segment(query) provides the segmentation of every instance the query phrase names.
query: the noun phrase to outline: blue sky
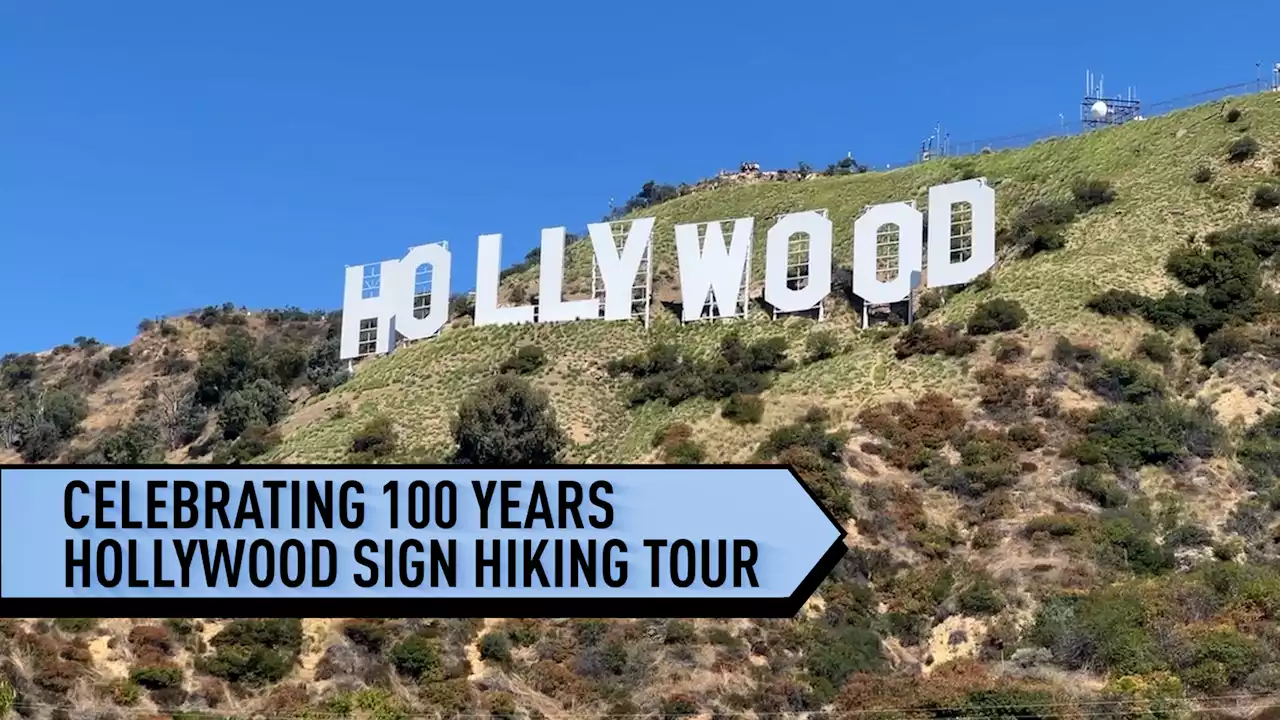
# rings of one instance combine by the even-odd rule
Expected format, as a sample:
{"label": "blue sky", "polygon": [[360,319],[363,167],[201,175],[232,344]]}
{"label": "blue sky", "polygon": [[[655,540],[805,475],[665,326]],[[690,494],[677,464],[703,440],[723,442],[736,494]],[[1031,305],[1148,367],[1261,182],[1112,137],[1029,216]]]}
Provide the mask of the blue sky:
{"label": "blue sky", "polygon": [[651,179],[674,183],[706,176],[750,158],[765,166],[825,165],[852,151],[861,162],[879,165],[910,159],[938,119],[957,141],[1056,127],[1059,113],[1075,118],[1087,68],[1106,75],[1108,93],[1135,84],[1144,100],[1158,100],[1254,78],[1254,63],[1280,61],[1265,1],[1227,6],[1183,0],[1089,4],[1011,2],[757,2],[750,0],[537,3],[290,0],[216,2],[0,0],[0,353],[43,350],[85,334],[113,344],[130,341],[141,318],[227,301],[252,307],[338,308],[344,267],[399,256],[411,245],[447,239],[454,252],[454,291],[473,287],[476,236],[501,231],[506,263],[518,261],[537,241],[542,227],[583,228]]}

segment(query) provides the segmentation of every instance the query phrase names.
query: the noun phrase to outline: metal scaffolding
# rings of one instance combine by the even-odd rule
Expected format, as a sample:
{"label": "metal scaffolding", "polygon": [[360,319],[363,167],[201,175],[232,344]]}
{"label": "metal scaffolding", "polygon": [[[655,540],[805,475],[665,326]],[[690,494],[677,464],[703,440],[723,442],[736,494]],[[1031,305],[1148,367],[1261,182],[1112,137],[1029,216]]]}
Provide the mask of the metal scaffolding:
{"label": "metal scaffolding", "polygon": [[[794,239],[794,235],[788,239],[788,255],[786,277],[787,288],[797,290],[807,286],[810,278],[809,254],[810,246],[810,238],[802,233],[802,239]],[[797,312],[779,312],[776,308],[772,308],[772,316],[774,320],[784,315],[791,315],[804,314],[814,309]],[[825,319],[825,311],[823,303],[819,303],[816,308],[818,321]],[[823,217],[828,218],[828,209],[814,210]],[[774,215],[770,222],[775,223],[786,214]]]}
{"label": "metal scaffolding", "polygon": [[[749,289],[752,264],[753,238],[749,236],[747,240],[747,248],[744,268],[736,294],[736,300],[726,312],[715,296],[715,287],[710,287],[699,313],[697,320],[732,318],[747,319],[749,314]],[[705,253],[707,230],[712,223],[697,223],[699,253]],[[722,236],[726,242],[726,247],[730,243],[737,221],[734,220],[727,231],[722,227]]]}
{"label": "metal scaffolding", "polygon": [[[650,325],[651,315],[652,275],[652,262],[653,244],[651,238],[647,243],[631,289],[631,317],[640,320],[647,329]],[[592,257],[592,296],[598,303],[597,317],[603,317],[605,304],[605,290],[594,251]],[[615,250],[620,256],[625,245],[632,221],[624,220],[609,222],[609,224]]]}

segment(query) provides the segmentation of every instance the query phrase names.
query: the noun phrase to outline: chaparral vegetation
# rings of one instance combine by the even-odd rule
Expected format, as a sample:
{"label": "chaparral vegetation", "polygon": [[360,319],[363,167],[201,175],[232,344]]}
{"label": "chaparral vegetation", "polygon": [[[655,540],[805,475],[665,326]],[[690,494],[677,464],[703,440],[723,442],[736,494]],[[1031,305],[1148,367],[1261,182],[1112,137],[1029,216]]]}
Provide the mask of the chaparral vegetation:
{"label": "chaparral vegetation", "polygon": [[[934,160],[889,172],[865,172],[856,163],[698,189],[647,183],[616,217],[656,216],[653,323],[609,322],[473,327],[469,298],[456,297],[443,333],[349,368],[338,360],[339,316],[293,309],[248,312],[232,304],[140,323],[131,344],[111,348],[84,336],[44,353],[6,356],[0,364],[0,462],[140,463],[144,462],[787,463],[849,529],[847,555],[797,617],[781,620],[57,618],[0,620],[0,709],[43,720],[88,717],[508,718],[824,716],[1035,718],[1101,716],[1159,718],[1258,712],[1280,688],[1280,231],[1273,170],[1280,155],[1280,106],[1270,94],[1191,109],[1024,149]],[[833,284],[822,319],[771,316],[760,304],[764,244],[756,236],[749,319],[681,324],[671,227],[676,223],[826,208],[836,228],[846,228],[868,204],[915,198],[922,207],[930,185],[983,176],[997,191],[996,266],[966,286],[919,292],[910,318],[903,308],[873,309],[867,329],[850,287],[848,233],[835,233]],[[502,274],[503,301],[531,302],[538,291],[537,253]],[[590,246],[572,238],[566,253],[566,298],[590,296]]]}

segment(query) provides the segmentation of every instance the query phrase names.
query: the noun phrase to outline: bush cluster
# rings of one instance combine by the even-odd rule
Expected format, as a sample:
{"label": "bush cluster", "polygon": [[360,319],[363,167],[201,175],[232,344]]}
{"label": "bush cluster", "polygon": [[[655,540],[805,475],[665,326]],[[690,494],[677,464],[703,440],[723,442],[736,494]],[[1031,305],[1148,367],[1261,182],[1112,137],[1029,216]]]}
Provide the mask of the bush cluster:
{"label": "bush cluster", "polygon": [[978,304],[968,320],[966,330],[971,335],[986,335],[1014,330],[1022,326],[1027,320],[1027,314],[1018,301],[1002,298],[995,298]]}
{"label": "bush cluster", "polygon": [[899,336],[894,348],[895,354],[899,360],[918,355],[927,355],[940,354],[952,357],[961,357],[972,353],[976,348],[976,342],[964,334],[961,327],[957,325],[929,326],[916,322],[906,328]]}
{"label": "bush cluster", "polygon": [[299,619],[282,618],[278,619],[233,620],[209,641],[215,652],[197,660],[197,668],[206,673],[237,683],[256,685],[280,681],[289,673],[296,661],[302,645],[302,627]]}
{"label": "bush cluster", "polygon": [[1230,328],[1241,326],[1277,306],[1275,295],[1263,284],[1263,264],[1280,251],[1280,224],[1237,224],[1208,234],[1202,244],[1184,246],[1171,253],[1165,264],[1166,272],[1193,291],[1189,292],[1173,290],[1158,298],[1150,298],[1130,291],[1110,290],[1096,295],[1087,302],[1087,307],[1100,314],[1115,316],[1138,315],[1162,330],[1172,331],[1181,326],[1190,327],[1202,342],[1222,331],[1237,334],[1217,337],[1201,358],[1207,365],[1228,354],[1242,352],[1250,346],[1243,334]]}
{"label": "bush cluster", "polygon": [[1074,183],[1071,189],[1072,195],[1077,207],[1080,212],[1087,212],[1097,207],[1111,203],[1115,200],[1116,194],[1113,186],[1108,180],[1094,179],[1083,179]]}
{"label": "bush cluster", "polygon": [[1242,163],[1253,157],[1259,151],[1260,147],[1259,143],[1251,137],[1246,135],[1237,139],[1230,144],[1227,149],[1227,160],[1234,163]]}
{"label": "bush cluster", "polygon": [[998,489],[1013,484],[1018,478],[1021,467],[1018,461],[1020,450],[1008,437],[1007,432],[981,429],[963,433],[952,442],[960,457],[958,462],[952,462],[939,456],[932,457],[923,473],[925,481],[963,497],[978,498]]}
{"label": "bush cluster", "polygon": [[759,460],[772,460],[792,467],[833,514],[839,518],[849,517],[853,509],[844,477],[844,447],[849,433],[829,430],[825,413],[808,413],[797,422],[775,429],[758,447],[756,455]]}
{"label": "bush cluster", "polygon": [[383,414],[373,418],[352,435],[350,448],[353,463],[373,462],[386,459],[395,453],[399,444],[398,433],[392,420]]}
{"label": "bush cluster", "polygon": [[665,462],[671,464],[697,464],[702,462],[705,458],[706,453],[704,447],[693,438],[693,430],[687,423],[672,423],[659,430],[655,435],[652,442],[653,447],[658,448],[660,455]]}
{"label": "bush cluster", "polygon": [[0,444],[14,448],[26,463],[34,463],[52,459],[62,453],[69,440],[80,434],[82,422],[88,415],[88,403],[81,389],[73,385],[63,384],[47,384],[40,375],[39,363],[33,355],[8,355],[0,360],[0,379],[9,392],[0,396]]}
{"label": "bush cluster", "polygon": [[525,380],[515,375],[504,373],[483,381],[461,401],[451,427],[455,448],[452,459],[454,464],[541,465],[553,463],[569,440],[558,424],[555,412],[546,394],[536,389]]}
{"label": "bush cluster", "polygon": [[1209,408],[1187,405],[1173,400],[1153,400],[1139,404],[1127,403],[1099,408],[1088,416],[1086,424],[1085,437],[1068,452],[1084,465],[1107,465],[1118,471],[1132,471],[1147,465],[1170,465],[1190,457],[1211,458],[1222,443],[1223,431]]}
{"label": "bush cluster", "polygon": [[502,362],[499,367],[499,373],[511,373],[519,375],[529,375],[541,369],[545,364],[545,353],[541,347],[534,345],[526,345],[519,348],[513,355]]}
{"label": "bush cluster", "polygon": [[718,353],[709,360],[684,355],[674,345],[660,344],[650,347],[646,352],[613,360],[606,367],[612,376],[630,376],[634,381],[628,392],[629,401],[634,406],[661,400],[673,405],[695,398],[722,400],[737,394],[742,396],[757,395],[772,386],[774,374],[791,370],[796,364],[787,357],[787,341],[781,337],[766,338],[747,344],[735,333],[721,340]]}
{"label": "bush cluster", "polygon": [[808,363],[816,362],[833,357],[839,354],[841,350],[839,340],[835,333],[829,330],[814,330],[806,337],[806,351]]}
{"label": "bush cluster", "polygon": [[1252,201],[1253,207],[1260,210],[1269,210],[1280,207],[1280,187],[1273,185],[1261,185],[1255,189]]}
{"label": "bush cluster", "polygon": [[1000,229],[997,239],[999,245],[1016,247],[1024,257],[1030,257],[1043,252],[1057,250],[1065,246],[1065,229],[1076,218],[1077,207],[1074,203],[1058,200],[1037,200],[1015,215],[1008,227]]}
{"label": "bush cluster", "polygon": [[1242,613],[1256,613],[1274,620],[1280,605],[1275,604],[1280,578],[1275,568],[1231,563],[1210,563],[1186,575],[1166,575],[1154,581],[1132,581],[1084,594],[1054,597],[1040,607],[1025,641],[1050,650],[1056,662],[1070,669],[1089,667],[1119,676],[1138,676],[1171,671],[1195,692],[1221,693],[1254,685],[1277,659],[1277,650],[1235,625]]}
{"label": "bush cluster", "polygon": [[759,423],[763,417],[764,409],[764,404],[759,396],[734,393],[727,400],[722,410],[722,416],[734,423],[743,425]]}
{"label": "bush cluster", "polygon": [[975,374],[975,379],[980,385],[979,395],[981,407],[994,418],[1006,422],[1014,421],[1025,416],[1030,404],[1028,393],[1034,383],[1029,377],[1009,372],[1002,366],[994,365],[978,370]]}
{"label": "bush cluster", "polygon": [[1030,257],[1043,252],[1061,249],[1066,244],[1065,235],[1066,229],[1080,214],[1115,201],[1116,195],[1112,182],[1102,179],[1080,179],[1071,186],[1072,200],[1052,199],[1042,199],[1034,201],[1014,216],[1009,225],[998,232],[997,241],[999,245],[1016,247],[1022,256]]}
{"label": "bush cluster", "polygon": [[882,442],[863,448],[884,458],[889,464],[904,470],[915,471],[922,470],[929,465],[941,449],[957,441],[966,427],[964,412],[950,397],[940,393],[930,392],[924,394],[912,404],[897,402],[889,403],[862,410],[857,419],[864,428],[879,438]]}

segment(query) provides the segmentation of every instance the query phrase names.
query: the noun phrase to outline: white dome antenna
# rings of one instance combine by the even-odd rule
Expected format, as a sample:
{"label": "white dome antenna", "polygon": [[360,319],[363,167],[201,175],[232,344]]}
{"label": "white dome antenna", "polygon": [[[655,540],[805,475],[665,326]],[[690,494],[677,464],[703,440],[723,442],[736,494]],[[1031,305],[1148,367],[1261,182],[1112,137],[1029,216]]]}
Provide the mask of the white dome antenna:
{"label": "white dome antenna", "polygon": [[1083,131],[1109,125],[1118,125],[1140,117],[1140,102],[1133,87],[1126,88],[1125,94],[1113,98],[1105,96],[1100,75],[1096,82],[1092,72],[1086,70],[1086,94],[1081,104],[1080,120]]}

